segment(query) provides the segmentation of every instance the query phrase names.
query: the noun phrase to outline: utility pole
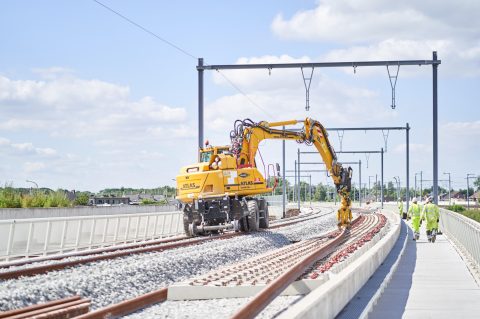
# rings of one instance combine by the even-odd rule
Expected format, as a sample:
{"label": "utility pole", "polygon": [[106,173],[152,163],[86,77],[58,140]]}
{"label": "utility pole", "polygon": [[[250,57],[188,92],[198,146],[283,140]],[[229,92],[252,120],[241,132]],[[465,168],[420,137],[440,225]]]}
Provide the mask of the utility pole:
{"label": "utility pole", "polygon": [[467,209],[469,209],[469,178],[471,177],[475,177],[475,174],[469,174],[471,173],[467,174]]}
{"label": "utility pole", "polygon": [[384,158],[384,151],[382,147],[381,150],[381,206],[383,209],[384,205],[384,166],[383,162]]}
{"label": "utility pole", "polygon": [[[285,218],[286,216],[286,187],[285,168],[285,164],[286,166],[285,159],[285,140],[282,140],[282,175],[283,183],[282,187],[283,193],[282,200],[283,210],[282,217]],[[285,130],[285,126],[283,126],[283,130]]]}
{"label": "utility pole", "polygon": [[400,196],[400,184],[399,177],[397,176],[395,176],[393,177],[396,183],[397,189],[397,199],[401,201],[402,201],[402,200]]}
{"label": "utility pole", "polygon": [[378,179],[378,174],[376,174],[375,177],[375,202],[379,201],[378,200],[377,195]]}
{"label": "utility pole", "polygon": [[295,172],[294,184],[293,195],[293,202],[295,202],[297,189],[297,161],[295,160],[294,168]]}
{"label": "utility pole", "polygon": [[420,201],[423,202],[423,171],[420,171]]}
{"label": "utility pole", "polygon": [[297,152],[298,160],[297,165],[298,163],[298,186],[299,184],[298,191],[298,209],[300,212],[300,203],[301,199],[300,194],[301,196],[301,188],[300,177],[301,173],[300,166],[300,149],[298,148]]}
{"label": "utility pole", "polygon": [[449,191],[448,189],[449,197],[449,205],[451,205],[451,173],[448,173],[445,172],[442,174],[447,175],[447,173],[449,177],[448,182],[449,180]]}
{"label": "utility pole", "polygon": [[368,189],[368,194],[372,195],[371,194],[371,189],[370,178],[373,178],[375,176],[369,176]]}

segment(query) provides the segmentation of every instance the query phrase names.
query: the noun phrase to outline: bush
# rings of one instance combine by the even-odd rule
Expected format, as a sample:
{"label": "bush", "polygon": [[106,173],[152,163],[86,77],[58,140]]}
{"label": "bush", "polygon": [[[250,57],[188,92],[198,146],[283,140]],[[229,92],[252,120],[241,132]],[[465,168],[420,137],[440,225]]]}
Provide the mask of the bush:
{"label": "bush", "polygon": [[480,211],[476,210],[467,210],[461,213],[461,214],[478,222],[480,222]]}
{"label": "bush", "polygon": [[142,199],[141,204],[142,205],[153,205],[157,204],[157,202],[151,199]]}
{"label": "bush", "polygon": [[89,197],[89,193],[84,192],[82,193],[77,193],[77,195],[74,201],[74,205],[84,206],[88,205],[90,196]]}
{"label": "bush", "polygon": [[455,204],[456,205],[447,206],[447,209],[455,212],[461,212],[465,211],[465,207],[464,206]]}
{"label": "bush", "polygon": [[60,191],[56,191],[56,192],[49,194],[46,201],[44,205],[44,207],[68,207],[70,206],[70,202],[68,198],[66,196],[64,192]]}
{"label": "bush", "polygon": [[6,186],[0,190],[0,208],[18,208],[22,207],[21,195],[13,189],[14,188],[8,185],[4,185]]}

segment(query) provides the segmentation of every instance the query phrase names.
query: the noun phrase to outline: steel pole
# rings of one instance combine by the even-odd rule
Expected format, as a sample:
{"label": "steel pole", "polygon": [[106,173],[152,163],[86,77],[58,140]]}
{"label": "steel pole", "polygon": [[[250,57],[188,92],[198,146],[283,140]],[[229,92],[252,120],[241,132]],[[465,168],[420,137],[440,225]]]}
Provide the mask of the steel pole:
{"label": "steel pole", "polygon": [[[203,124],[204,98],[204,75],[203,62],[203,58],[198,58],[198,68],[197,66],[198,73],[198,146],[200,150],[203,146],[204,132]],[[200,162],[200,152],[198,152],[198,157]]]}
{"label": "steel pole", "polygon": [[467,174],[467,209],[469,209],[469,174]]}
{"label": "steel pole", "polygon": [[297,189],[297,162],[295,159],[295,165],[294,163],[295,168],[294,171],[295,176],[294,181],[293,198],[292,197],[293,202],[295,202]]}
{"label": "steel pole", "polygon": [[449,205],[451,205],[451,181],[450,172],[449,175]]}
{"label": "steel pole", "polygon": [[415,180],[414,193],[415,193],[414,197],[417,197],[417,173],[415,173]]}
{"label": "steel pole", "polygon": [[361,198],[362,196],[361,187],[362,183],[361,174],[361,160],[359,160],[359,206],[361,207],[362,202]]}
{"label": "steel pole", "polygon": [[310,207],[312,204],[312,188],[311,177],[311,173],[309,176],[309,193],[310,203]]}
{"label": "steel pole", "polygon": [[407,213],[409,209],[409,132],[410,128],[409,123],[406,123],[406,209]]}
{"label": "steel pole", "polygon": [[300,152],[299,147],[297,151],[298,160],[297,165],[298,163],[298,186],[299,184],[298,191],[298,210],[300,210],[301,200],[301,188],[300,177],[301,173],[300,162]]}
{"label": "steel pole", "polygon": [[[438,205],[438,95],[437,80],[438,64],[432,64],[433,76],[433,197],[434,203]],[[437,52],[433,50],[433,61],[437,61]]]}
{"label": "steel pole", "polygon": [[384,208],[384,151],[382,147],[381,150],[381,207]]}
{"label": "steel pole", "polygon": [[377,197],[378,193],[377,189],[378,187],[378,174],[376,174],[375,177],[376,177],[375,184],[375,202],[379,201],[378,200],[378,195]]}
{"label": "steel pole", "polygon": [[[285,155],[285,140],[282,140],[282,169],[283,185],[282,189],[283,189],[282,203],[283,209],[282,217],[285,218],[286,216],[286,186],[285,167],[285,160],[286,162]],[[283,126],[283,130],[285,130],[285,126]]]}
{"label": "steel pole", "polygon": [[422,201],[423,196],[423,171],[420,171],[420,198],[422,202],[423,200]]}

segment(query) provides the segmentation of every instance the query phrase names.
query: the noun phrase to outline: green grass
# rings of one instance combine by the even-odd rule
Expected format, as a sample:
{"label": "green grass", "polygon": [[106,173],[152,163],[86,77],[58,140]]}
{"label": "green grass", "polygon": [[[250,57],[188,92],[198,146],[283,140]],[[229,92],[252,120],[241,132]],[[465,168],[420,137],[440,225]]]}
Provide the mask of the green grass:
{"label": "green grass", "polygon": [[480,222],[480,210],[474,210],[470,209],[472,210],[466,210],[462,212],[461,213],[461,214],[478,222]]}

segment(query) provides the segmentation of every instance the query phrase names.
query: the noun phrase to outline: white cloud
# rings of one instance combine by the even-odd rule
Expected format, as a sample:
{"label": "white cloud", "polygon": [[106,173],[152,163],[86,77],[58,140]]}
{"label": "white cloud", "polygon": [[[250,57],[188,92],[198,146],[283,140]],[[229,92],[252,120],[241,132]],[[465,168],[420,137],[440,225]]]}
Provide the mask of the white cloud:
{"label": "white cloud", "polygon": [[8,139],[0,137],[0,148],[3,148],[3,151],[13,155],[20,155],[25,156],[25,155],[45,157],[51,157],[57,155],[57,151],[52,148],[45,148],[35,147],[32,143],[28,142],[22,143],[13,143]]}
{"label": "white cloud", "polygon": [[24,169],[26,173],[30,173],[40,171],[45,169],[46,167],[46,165],[42,162],[26,162],[24,165]]}
{"label": "white cloud", "polygon": [[478,143],[480,139],[480,120],[469,122],[450,122],[446,123],[441,126],[441,131],[446,135],[455,135],[466,136],[472,139]]}
{"label": "white cloud", "polygon": [[187,121],[187,114],[184,108],[172,107],[160,104],[150,97],[145,97],[136,101],[130,100],[130,88],[97,80],[86,80],[70,77],[62,77],[44,81],[14,80],[0,76],[0,106],[4,121],[0,119],[0,129],[4,130],[17,131],[21,129],[31,129],[48,132],[53,136],[68,136],[73,137],[106,135],[121,136],[124,141],[141,135],[150,128],[160,125],[174,126]]}
{"label": "white cloud", "polygon": [[[433,150],[432,145],[430,145],[419,143],[409,143],[409,151],[414,153],[425,154],[425,153],[430,154]],[[394,147],[393,152],[396,153],[401,154],[405,154],[406,150],[406,145],[404,142],[403,144],[399,144]]]}
{"label": "white cloud", "polygon": [[480,19],[476,16],[480,10],[480,2],[464,0],[452,2],[446,1],[416,1],[412,0],[397,2],[372,0],[359,2],[354,0],[327,0],[319,2],[316,8],[297,12],[291,18],[286,18],[280,13],[274,19],[271,26],[274,33],[281,39],[338,43],[344,45],[345,49],[337,49],[326,53],[322,58],[326,60],[345,60],[402,59],[431,59],[431,52],[437,50],[444,64],[441,68],[450,73],[460,75],[478,75],[480,63]]}

